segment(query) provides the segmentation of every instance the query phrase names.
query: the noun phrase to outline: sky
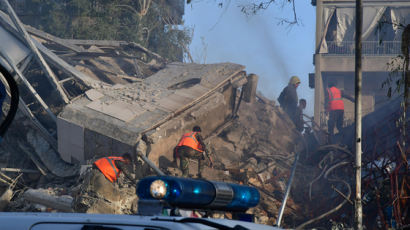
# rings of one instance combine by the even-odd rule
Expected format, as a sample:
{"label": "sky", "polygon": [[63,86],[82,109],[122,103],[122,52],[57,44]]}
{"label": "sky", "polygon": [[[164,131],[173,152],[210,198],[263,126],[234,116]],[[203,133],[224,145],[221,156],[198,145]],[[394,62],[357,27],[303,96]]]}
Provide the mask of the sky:
{"label": "sky", "polygon": [[[262,94],[271,99],[277,99],[281,91],[287,84],[291,76],[296,75],[301,79],[301,85],[298,89],[298,96],[307,100],[306,114],[313,116],[314,104],[314,92],[308,85],[308,73],[314,73],[313,57],[315,44],[315,7],[311,5],[310,0],[296,1],[296,11],[299,25],[290,26],[286,24],[280,25],[280,18],[292,20],[293,16],[291,5],[273,4],[266,10],[262,10],[256,15],[248,16],[241,12],[240,5],[256,1],[234,0],[217,1],[213,0],[192,0],[192,3],[185,6],[185,13],[184,17],[185,25],[193,30],[193,39],[189,49],[194,61],[198,63],[207,63],[230,62],[244,65],[247,73],[253,73],[259,75],[258,89]],[[222,7],[217,6],[219,2],[224,2]]]}

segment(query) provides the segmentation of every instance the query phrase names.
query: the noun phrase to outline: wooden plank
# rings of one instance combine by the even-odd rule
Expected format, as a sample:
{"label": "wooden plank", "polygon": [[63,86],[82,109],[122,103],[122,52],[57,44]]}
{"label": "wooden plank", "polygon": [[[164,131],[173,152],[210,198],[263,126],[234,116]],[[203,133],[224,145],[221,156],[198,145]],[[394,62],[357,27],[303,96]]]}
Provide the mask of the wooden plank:
{"label": "wooden plank", "polygon": [[41,38],[55,43],[59,45],[69,49],[76,52],[83,52],[84,50],[81,46],[77,46],[77,45],[66,42],[64,39],[59,38],[47,33],[37,29],[28,25],[24,25],[25,28],[29,33]]}
{"label": "wooden plank", "polygon": [[157,59],[163,62],[166,62],[167,60],[158,54],[152,51],[151,51],[139,44],[134,42],[119,41],[103,40],[83,40],[69,39],[65,39],[64,38],[65,42],[77,45],[83,45],[108,46],[115,47],[128,46],[142,51],[146,53],[152,57]]}
{"label": "wooden plank", "polygon": [[[98,82],[85,74],[77,70],[48,49],[39,42],[37,40],[33,39],[33,41],[36,46],[42,53],[49,62],[51,64],[58,68],[67,74],[74,77],[87,86],[91,86],[92,84]],[[16,30],[9,22],[7,17],[4,13],[0,11],[0,25],[10,33],[12,34],[18,39],[24,43],[24,39],[21,36]]]}
{"label": "wooden plank", "polygon": [[40,96],[28,81],[23,75],[20,71],[15,65],[11,59],[6,55],[8,54],[4,54],[2,55],[14,71],[27,87],[32,94],[46,111],[48,114],[53,120],[54,121],[56,121],[56,117],[49,108],[48,106],[43,100]]}
{"label": "wooden plank", "polygon": [[[0,24],[2,28],[12,35],[23,44],[25,45],[25,41],[24,40],[18,32],[17,32],[15,27],[13,27],[12,23],[7,15],[2,11],[0,11]],[[24,46],[26,49],[28,48]]]}
{"label": "wooden plank", "polygon": [[62,80],[59,81],[60,84],[64,83],[71,80],[75,80],[74,79],[73,77],[70,77],[66,78]]}
{"label": "wooden plank", "polygon": [[91,45],[98,46],[106,46],[119,47],[122,45],[127,45],[128,43],[124,41],[103,40],[90,40],[72,39],[62,39],[65,43],[77,45],[82,45],[93,46]]}
{"label": "wooden plank", "polygon": [[63,60],[55,54],[49,50],[39,42],[35,40],[33,40],[34,43],[45,56],[46,58],[50,63],[69,75],[74,77],[79,80],[84,84],[87,86],[91,86],[93,83],[97,83],[98,81],[93,79],[87,75],[76,69]]}
{"label": "wooden plank", "polygon": [[0,171],[9,172],[24,173],[41,173],[37,170],[27,169],[11,168],[0,168]]}
{"label": "wooden plank", "polygon": [[42,68],[47,77],[49,81],[58,92],[60,96],[65,103],[66,103],[70,102],[67,96],[58,82],[57,78],[54,74],[51,69],[45,61],[41,54],[33,42],[32,39],[25,29],[23,25],[20,21],[13,9],[7,0],[3,0],[3,2],[9,15],[9,16],[14,23],[17,29],[20,33],[21,35],[24,39],[26,43],[34,54],[34,56]]}

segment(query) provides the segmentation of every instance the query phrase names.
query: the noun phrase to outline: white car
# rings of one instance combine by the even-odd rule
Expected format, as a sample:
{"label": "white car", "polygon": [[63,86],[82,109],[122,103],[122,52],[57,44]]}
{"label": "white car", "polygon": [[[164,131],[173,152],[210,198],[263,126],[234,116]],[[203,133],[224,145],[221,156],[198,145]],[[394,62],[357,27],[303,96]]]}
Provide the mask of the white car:
{"label": "white car", "polygon": [[244,229],[261,230],[278,230],[279,228],[242,221],[222,219],[200,218],[171,217],[167,216],[145,216],[123,215],[94,214],[74,213],[0,213],[0,229],[5,230],[134,230],[138,229],[151,230],[169,229],[176,230],[202,230],[219,229],[223,230],[234,229],[240,230]]}

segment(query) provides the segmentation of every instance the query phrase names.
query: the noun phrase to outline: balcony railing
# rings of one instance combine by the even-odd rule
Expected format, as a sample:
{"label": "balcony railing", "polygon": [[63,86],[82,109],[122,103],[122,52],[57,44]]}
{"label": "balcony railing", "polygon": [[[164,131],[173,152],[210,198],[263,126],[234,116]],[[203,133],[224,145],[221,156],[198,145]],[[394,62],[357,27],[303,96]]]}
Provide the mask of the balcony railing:
{"label": "balcony railing", "polygon": [[[395,56],[401,53],[401,41],[386,41],[382,42],[374,41],[362,41],[362,56]],[[335,56],[353,56],[355,53],[355,42],[353,41],[337,42],[331,41],[327,42],[328,52],[324,55]]]}

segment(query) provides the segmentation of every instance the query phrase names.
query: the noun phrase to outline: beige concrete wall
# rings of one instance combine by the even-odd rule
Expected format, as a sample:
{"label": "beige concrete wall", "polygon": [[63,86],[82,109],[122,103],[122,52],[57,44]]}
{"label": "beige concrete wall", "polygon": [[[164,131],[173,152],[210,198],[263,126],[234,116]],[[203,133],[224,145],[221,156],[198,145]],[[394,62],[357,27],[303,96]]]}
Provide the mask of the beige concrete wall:
{"label": "beige concrete wall", "polygon": [[[172,151],[178,142],[182,134],[191,130],[196,125],[201,126],[204,138],[207,136],[226,121],[232,115],[233,105],[233,89],[231,84],[227,84],[204,100],[165,123],[149,134],[154,141],[149,158],[157,164],[161,156],[165,156],[167,159],[172,160]],[[136,150],[134,146],[117,141],[113,138],[88,129],[85,129],[73,123],[64,122],[60,117],[59,136],[65,141],[58,143],[65,143],[61,148],[63,153],[62,157],[66,162],[86,163],[87,160],[104,156],[121,155],[126,152],[132,153]],[[135,144],[139,141],[135,139]],[[73,139],[73,141],[66,141]]]}
{"label": "beige concrete wall", "polygon": [[84,162],[84,128],[75,124],[71,123],[68,121],[58,116],[57,123],[57,129],[60,132],[57,132],[58,138],[58,151],[60,155],[63,160],[70,163],[79,162]]}
{"label": "beige concrete wall", "polygon": [[[320,64],[320,68],[322,72],[330,72],[334,71],[343,72],[347,72],[354,71],[355,67],[355,60],[354,56],[342,57],[344,56],[336,56],[320,55],[318,61]],[[362,64],[362,72],[372,72],[387,71],[387,63],[389,63],[393,57],[371,57],[367,56],[363,57]]]}
{"label": "beige concrete wall", "polygon": [[175,118],[166,123],[158,128],[156,132],[151,135],[155,143],[153,144],[149,159],[158,164],[160,156],[165,157],[170,160],[172,160],[172,155],[173,149],[177,144],[183,134],[192,130],[195,125],[199,125],[202,130],[202,134],[204,138],[217,128],[218,126],[222,125],[229,116],[231,116],[232,108],[230,101],[232,97],[232,89],[230,86],[221,93],[216,93],[204,101]]}
{"label": "beige concrete wall", "polygon": [[86,129],[84,133],[84,142],[86,143],[84,147],[84,161],[81,163],[85,163],[85,161],[94,158],[98,158],[106,156],[120,156],[125,153],[133,153],[133,146],[128,145],[116,140],[112,138],[96,132]]}

